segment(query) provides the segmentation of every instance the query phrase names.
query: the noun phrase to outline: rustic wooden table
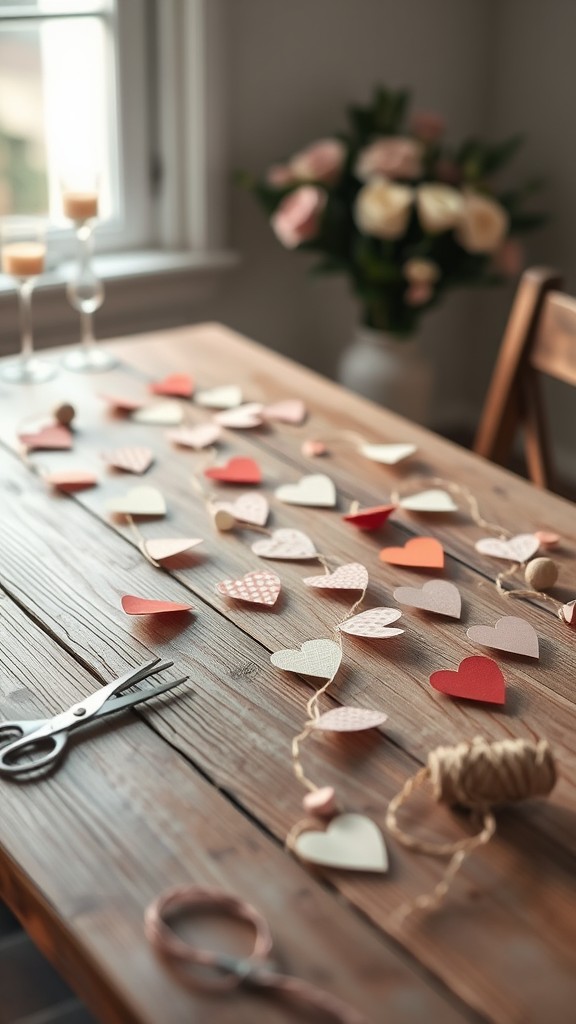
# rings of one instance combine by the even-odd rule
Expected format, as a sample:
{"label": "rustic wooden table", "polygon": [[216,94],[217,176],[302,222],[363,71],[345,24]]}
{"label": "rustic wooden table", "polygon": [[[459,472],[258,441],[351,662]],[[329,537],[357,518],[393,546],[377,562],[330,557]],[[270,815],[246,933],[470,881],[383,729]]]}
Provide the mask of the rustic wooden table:
{"label": "rustic wooden table", "polygon": [[[477,554],[473,542],[484,533],[466,513],[426,518],[399,512],[380,534],[362,534],[341,521],[351,499],[376,505],[416,473],[442,476],[472,489],[485,517],[517,532],[547,527],[561,533],[562,598],[576,595],[576,523],[573,506],[390,414],[220,326],[206,325],[111,342],[122,364],[107,376],[60,375],[49,385],[0,392],[0,717],[7,718],[52,713],[153,653],[171,657],[190,677],[190,690],[86,731],[51,777],[23,785],[0,781],[0,895],[98,1018],[106,1022],[279,1022],[298,1018],[277,1003],[246,990],[227,997],[194,996],[179,986],[152,954],[142,933],[143,909],[162,888],[187,881],[233,891],[257,905],[268,916],[284,968],[347,998],[374,1022],[473,1021],[568,1023],[576,1014],[575,820],[574,751],[576,737],[574,634],[540,603],[505,603],[490,582],[501,565]],[[314,563],[262,562],[249,550],[254,534],[217,534],[190,477],[205,456],[170,445],[163,430],[110,416],[97,391],[144,393],[149,378],[189,369],[202,387],[237,382],[249,401],[302,396],[311,412],[306,426],[226,433],[222,453],[253,455],[262,465],[264,494],[306,472],[327,472],[338,487],[338,510],[287,507],[272,499],[272,527],[300,527],[337,560],[363,562],[370,570],[369,604],[389,604],[394,586],[422,582],[421,574],[379,563],[378,548],[422,533],[439,537],[448,552],[445,578],[456,581],[465,599],[461,623],[403,610],[404,636],[392,649],[347,641],[345,668],[324,707],[343,702],[384,710],[390,715],[382,737],[362,733],[351,747],[326,740],[308,744],[305,756],[310,773],[335,786],[346,807],[369,814],[383,829],[387,803],[436,745],[474,736],[549,738],[562,774],[551,797],[502,812],[495,841],[467,861],[442,911],[399,924],[391,914],[403,901],[431,888],[442,874],[442,862],[409,852],[388,838],[391,866],[388,876],[335,872],[313,873],[284,849],[285,834],[301,816],[302,791],[291,774],[290,740],[301,724],[310,690],[305,680],[271,667],[269,652],[330,634],[343,604],[302,587]],[[530,620],[541,638],[541,661],[500,657],[509,685],[505,710],[447,699],[429,687],[430,671],[454,666],[474,649],[466,637],[466,627],[515,612]],[[99,469],[100,486],[72,498],[52,492],[18,455],[17,429],[27,417],[48,411],[64,399],[78,407],[75,452],[33,454],[29,461],[38,468],[87,463]],[[198,534],[206,538],[200,555],[174,571],[157,570],[144,560],[127,525],[106,513],[106,501],[142,481],[160,486],[169,504],[168,519],[143,524],[145,536]],[[331,457],[311,461],[300,454],[302,438],[336,436],[348,429],[375,440],[416,442],[418,455],[393,470],[360,458],[351,444],[330,443]],[[284,596],[278,609],[263,611],[218,597],[216,582],[264,566],[280,573]],[[125,592],[192,602],[198,612],[183,623],[129,618],[119,606]],[[141,442],[152,446],[157,460],[143,479],[105,470],[101,450]],[[463,834],[467,819],[420,800],[407,822],[427,837]],[[189,422],[205,420],[207,412],[187,402]],[[219,485],[222,496],[242,492]]]}

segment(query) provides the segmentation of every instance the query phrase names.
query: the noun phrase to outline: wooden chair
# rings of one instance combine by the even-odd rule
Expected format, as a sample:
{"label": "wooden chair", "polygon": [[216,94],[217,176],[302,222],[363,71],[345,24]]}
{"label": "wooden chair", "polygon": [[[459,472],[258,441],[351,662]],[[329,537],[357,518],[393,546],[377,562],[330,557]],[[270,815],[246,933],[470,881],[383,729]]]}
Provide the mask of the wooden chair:
{"label": "wooden chair", "polygon": [[544,374],[576,386],[576,299],[560,292],[561,279],[555,271],[544,268],[532,268],[523,273],[514,301],[475,437],[474,451],[495,462],[505,465],[518,430],[522,430],[527,467],[530,478],[537,486],[551,488],[553,473],[540,390],[539,374]]}

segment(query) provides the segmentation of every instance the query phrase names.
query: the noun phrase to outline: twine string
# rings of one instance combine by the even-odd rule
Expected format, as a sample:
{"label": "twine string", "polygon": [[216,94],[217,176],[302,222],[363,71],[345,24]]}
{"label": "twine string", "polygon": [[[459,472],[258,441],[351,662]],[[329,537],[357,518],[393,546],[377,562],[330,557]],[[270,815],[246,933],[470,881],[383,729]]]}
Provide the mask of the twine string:
{"label": "twine string", "polygon": [[423,476],[410,479],[402,489],[392,492],[390,499],[391,504],[398,504],[402,495],[409,488],[411,490],[416,487],[429,486],[444,488],[456,497],[461,497],[467,502],[470,516],[476,525],[484,529],[490,530],[498,534],[501,539],[506,539],[512,536],[511,532],[501,525],[492,522],[484,518],[481,513],[479,503],[476,497],[468,487],[440,477],[433,477]]}

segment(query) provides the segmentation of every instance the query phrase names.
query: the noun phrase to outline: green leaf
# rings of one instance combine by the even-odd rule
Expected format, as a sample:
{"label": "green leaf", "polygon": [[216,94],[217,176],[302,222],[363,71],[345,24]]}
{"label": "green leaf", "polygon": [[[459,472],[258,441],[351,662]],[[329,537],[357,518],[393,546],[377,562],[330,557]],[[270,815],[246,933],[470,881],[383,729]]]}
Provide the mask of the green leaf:
{"label": "green leaf", "polygon": [[524,136],[519,134],[508,139],[503,142],[488,148],[483,161],[483,173],[489,175],[494,173],[499,170],[514,157],[524,143]]}

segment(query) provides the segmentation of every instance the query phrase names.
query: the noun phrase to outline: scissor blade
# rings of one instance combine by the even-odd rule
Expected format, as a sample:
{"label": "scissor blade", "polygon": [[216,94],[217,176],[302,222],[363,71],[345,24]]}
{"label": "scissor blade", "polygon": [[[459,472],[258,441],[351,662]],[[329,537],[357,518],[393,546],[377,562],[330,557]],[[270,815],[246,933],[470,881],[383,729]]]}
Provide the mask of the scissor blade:
{"label": "scissor blade", "polygon": [[174,662],[161,662],[158,657],[143,666],[131,670],[124,675],[99,689],[83,700],[72,706],[69,710],[58,717],[58,727],[72,728],[82,721],[86,721],[95,716],[108,700],[112,696],[134,685],[145,678],[171,667]]}
{"label": "scissor blade", "polygon": [[144,701],[147,701],[161,694],[166,692],[187,681],[189,677],[185,676],[175,680],[171,680],[157,686],[139,690],[121,697],[110,698],[97,713],[94,717],[101,717],[111,713],[118,712],[136,705]]}

